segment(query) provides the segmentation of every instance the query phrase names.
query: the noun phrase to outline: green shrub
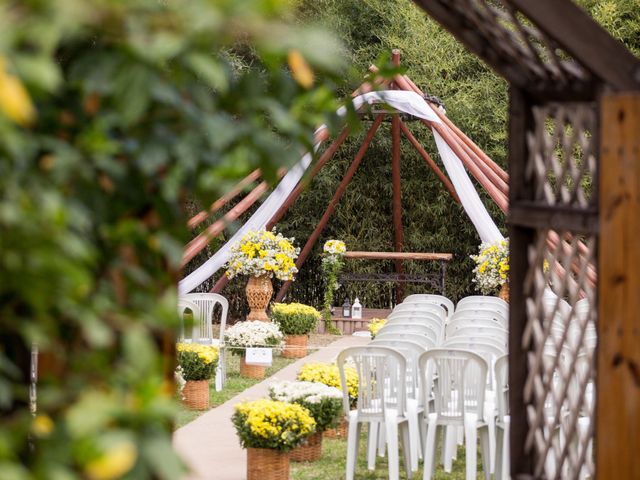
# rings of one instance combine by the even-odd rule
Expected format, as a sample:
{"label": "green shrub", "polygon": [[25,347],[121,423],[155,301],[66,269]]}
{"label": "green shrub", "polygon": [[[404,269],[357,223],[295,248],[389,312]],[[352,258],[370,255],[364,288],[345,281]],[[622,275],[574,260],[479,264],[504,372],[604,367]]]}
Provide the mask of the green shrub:
{"label": "green shrub", "polygon": [[284,304],[280,303],[276,303],[272,306],[271,313],[272,321],[278,325],[282,333],[286,335],[305,335],[310,333],[316,329],[318,321],[322,315],[316,309],[310,306],[298,303]]}

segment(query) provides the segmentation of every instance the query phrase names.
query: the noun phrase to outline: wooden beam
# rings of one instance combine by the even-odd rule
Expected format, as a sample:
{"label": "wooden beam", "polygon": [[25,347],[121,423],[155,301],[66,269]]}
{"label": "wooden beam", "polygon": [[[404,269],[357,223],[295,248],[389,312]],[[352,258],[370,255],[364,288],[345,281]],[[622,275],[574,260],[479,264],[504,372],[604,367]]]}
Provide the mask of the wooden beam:
{"label": "wooden beam", "polygon": [[528,17],[535,25],[539,29],[558,44],[558,47],[570,54],[573,58],[593,72],[608,84],[618,90],[640,90],[640,60],[633,55],[624,45],[610,35],[604,28],[599,25],[581,8],[569,0],[510,0],[510,3]]}
{"label": "wooden beam", "polygon": [[[334,211],[340,199],[346,190],[363,158],[376,132],[382,121],[383,116],[379,115],[376,119],[368,131],[364,140],[360,148],[333,196],[328,205],[322,217],[302,249],[296,262],[296,267],[300,270],[325,227]],[[291,286],[292,281],[285,281],[276,296],[276,302],[281,302]]]}
{"label": "wooden beam", "polygon": [[261,173],[260,169],[256,169],[243,179],[227,193],[215,201],[210,207],[209,211],[201,211],[190,219],[187,224],[189,228],[193,229],[207,219],[212,214],[216,212],[243,191],[248,186],[261,177]]}
{"label": "wooden beam", "polygon": [[345,258],[358,259],[383,260],[394,260],[398,259],[407,260],[418,260],[429,261],[433,260],[440,261],[448,261],[452,260],[453,256],[451,253],[440,253],[418,252],[380,252],[358,251],[347,251],[344,256]]}
{"label": "wooden beam", "polygon": [[[401,169],[400,120],[397,114],[393,114],[392,119],[391,131],[392,141],[392,210],[394,230],[394,243],[396,252],[400,252],[403,250],[404,240],[402,221],[401,182]],[[404,286],[399,283],[396,286],[396,302],[400,303],[404,297]],[[403,273],[404,270],[401,258],[395,261],[395,269],[396,273]]]}
{"label": "wooden beam", "polygon": [[458,203],[461,203],[454,186],[433,160],[408,128],[404,122],[400,121],[400,126],[403,133],[422,157],[426,163],[433,171],[445,187],[454,200]]}
{"label": "wooden beam", "polygon": [[601,213],[600,226],[598,310],[597,411],[596,478],[635,479],[640,478],[640,463],[637,456],[640,451],[640,342],[640,322],[637,317],[640,310],[640,141],[640,93],[615,95],[605,95],[601,102],[601,156],[599,204]]}

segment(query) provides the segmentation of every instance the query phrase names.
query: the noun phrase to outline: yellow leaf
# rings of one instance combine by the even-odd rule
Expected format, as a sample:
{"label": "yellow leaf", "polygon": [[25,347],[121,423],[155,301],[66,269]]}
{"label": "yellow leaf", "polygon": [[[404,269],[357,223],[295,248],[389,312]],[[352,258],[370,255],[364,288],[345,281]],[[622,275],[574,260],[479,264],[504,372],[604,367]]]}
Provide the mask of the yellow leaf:
{"label": "yellow leaf", "polygon": [[303,87],[308,89],[313,85],[314,75],[313,71],[299,51],[295,50],[290,50],[288,54],[288,61],[294,80]]}
{"label": "yellow leaf", "polygon": [[6,116],[21,126],[26,126],[32,123],[35,118],[35,110],[28,93],[18,78],[12,75],[6,71],[6,62],[4,58],[0,57],[0,111]]}

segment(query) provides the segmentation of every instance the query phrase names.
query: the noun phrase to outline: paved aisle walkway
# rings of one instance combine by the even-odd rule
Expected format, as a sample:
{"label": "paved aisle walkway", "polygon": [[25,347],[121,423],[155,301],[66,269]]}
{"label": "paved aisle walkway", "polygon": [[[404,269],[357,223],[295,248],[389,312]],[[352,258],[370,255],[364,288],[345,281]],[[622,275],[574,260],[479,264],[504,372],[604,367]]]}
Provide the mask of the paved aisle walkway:
{"label": "paved aisle walkway", "polygon": [[340,351],[347,347],[367,344],[370,340],[362,337],[345,336],[322,349],[285,367],[274,375],[257,384],[221,405],[209,411],[190,423],[177,430],[173,437],[173,445],[193,471],[190,480],[246,480],[246,453],[240,446],[231,419],[234,405],[244,400],[266,397],[268,385],[275,380],[295,380],[296,373],[304,363],[317,361],[328,362],[333,361]]}

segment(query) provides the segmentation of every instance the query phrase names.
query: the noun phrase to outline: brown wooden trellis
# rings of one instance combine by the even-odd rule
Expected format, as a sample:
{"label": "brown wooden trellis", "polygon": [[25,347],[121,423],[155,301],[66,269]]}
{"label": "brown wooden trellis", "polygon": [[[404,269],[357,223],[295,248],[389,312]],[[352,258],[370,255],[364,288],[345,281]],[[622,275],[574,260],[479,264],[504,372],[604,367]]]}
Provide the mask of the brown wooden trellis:
{"label": "brown wooden trellis", "polygon": [[[510,363],[511,478],[577,478],[581,475],[604,478],[640,478],[640,463],[636,457],[640,449],[640,331],[637,313],[640,306],[640,140],[640,62],[570,0],[413,0],[510,83],[509,162],[509,221],[511,253]],[[568,344],[566,330],[577,327],[582,342],[589,327],[597,323],[598,352]],[[543,297],[550,280],[555,293],[569,301],[568,311]],[[597,375],[596,406],[587,401],[587,386]],[[566,331],[557,340],[549,333],[554,318]],[[545,348],[555,349],[556,359],[563,355],[563,361],[545,362]],[[579,425],[579,416],[591,418],[586,430]],[[577,305],[580,300],[589,307],[581,314]],[[601,441],[594,442],[596,430]],[[587,447],[593,443],[595,454]]]}

